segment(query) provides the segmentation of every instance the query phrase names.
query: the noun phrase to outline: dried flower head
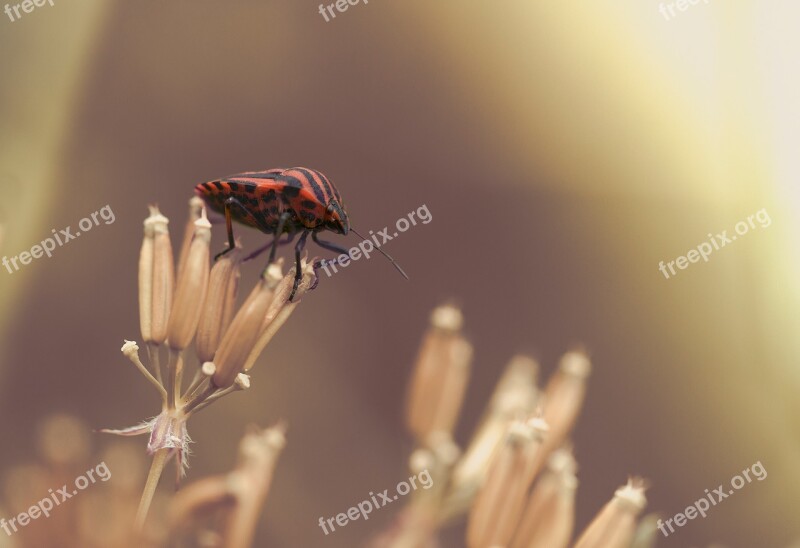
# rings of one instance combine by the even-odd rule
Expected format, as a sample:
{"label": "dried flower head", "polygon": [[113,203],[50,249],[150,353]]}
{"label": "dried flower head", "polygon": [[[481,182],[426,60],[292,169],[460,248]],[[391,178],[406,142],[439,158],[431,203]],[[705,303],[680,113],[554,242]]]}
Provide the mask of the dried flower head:
{"label": "dried flower head", "polygon": [[[240,273],[241,251],[234,249],[209,269],[211,226],[200,203],[194,198],[190,203],[190,221],[186,229],[176,284],[172,249],[169,237],[168,220],[153,206],[146,221],[139,262],[140,322],[143,338],[147,344],[150,368],[141,361],[138,344],[132,341],[125,341],[121,351],[157,389],[162,401],[162,412],[156,417],[129,428],[104,432],[127,436],[149,434],[148,451],[154,458],[137,515],[137,526],[141,528],[166,461],[175,456],[178,481],[184,473],[191,441],[186,424],[191,416],[227,394],[250,387],[250,377],[244,373],[252,368],[259,354],[296,307],[300,297],[314,285],[313,268],[305,259],[302,264],[302,281],[292,303],[287,302],[294,279],[294,269],[284,276],[279,263],[270,265],[238,312],[234,313]],[[187,348],[196,336],[197,369],[187,387],[183,383]],[[162,353],[167,353],[165,367],[162,371]]]}

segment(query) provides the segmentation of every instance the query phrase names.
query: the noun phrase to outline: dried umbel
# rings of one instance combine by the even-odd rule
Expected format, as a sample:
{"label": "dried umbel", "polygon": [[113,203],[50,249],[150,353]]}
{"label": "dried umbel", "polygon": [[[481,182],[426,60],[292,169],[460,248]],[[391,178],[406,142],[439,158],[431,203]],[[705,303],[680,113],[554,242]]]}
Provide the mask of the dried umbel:
{"label": "dried umbel", "polygon": [[[210,269],[211,227],[201,203],[194,199],[190,203],[190,218],[186,228],[176,284],[174,262],[168,227],[169,221],[154,206],[144,224],[144,240],[141,247],[139,265],[139,303],[141,333],[147,348],[149,367],[141,360],[137,343],[126,340],[121,351],[156,389],[162,399],[162,411],[158,416],[129,429],[102,431],[126,436],[149,434],[148,452],[154,457],[137,516],[137,526],[143,525],[154,491],[166,463],[172,457],[176,458],[177,480],[183,475],[190,441],[186,424],[191,416],[227,394],[248,388],[251,383],[247,374],[264,348],[295,309],[301,298],[315,283],[313,268],[306,260],[302,262],[301,281],[292,302],[287,302],[295,280],[294,269],[284,276],[280,260],[266,270],[240,309],[235,311],[240,275],[241,251],[235,248]],[[186,353],[195,337],[197,365],[191,381],[185,387]]]}
{"label": "dried umbel", "polygon": [[[466,545],[472,548],[565,548],[571,541],[575,520],[576,464],[569,448],[569,438],[582,407],[591,366],[587,354],[578,350],[565,353],[544,391],[538,388],[539,363],[525,355],[514,356],[498,381],[491,399],[466,450],[461,452],[451,436],[463,402],[472,348],[461,333],[463,318],[460,311],[451,305],[444,305],[434,311],[412,375],[406,410],[406,425],[417,443],[409,463],[412,471],[423,465],[431,474],[433,485],[429,490],[414,492],[392,527],[369,544],[372,548],[429,548],[437,546],[438,530],[467,513],[468,517]],[[630,539],[645,500],[638,482],[619,491],[615,500],[599,517],[603,533],[597,542],[599,528],[593,526],[583,548],[617,545],[618,539]],[[614,544],[602,544],[607,537]]]}

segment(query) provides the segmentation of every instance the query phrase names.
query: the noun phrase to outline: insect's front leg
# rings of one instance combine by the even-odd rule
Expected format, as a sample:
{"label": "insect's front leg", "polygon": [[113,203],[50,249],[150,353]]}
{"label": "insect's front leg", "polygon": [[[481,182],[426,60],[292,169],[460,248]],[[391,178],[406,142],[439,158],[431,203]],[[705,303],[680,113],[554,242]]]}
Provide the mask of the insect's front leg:
{"label": "insect's front leg", "polygon": [[[316,232],[312,234],[312,238],[316,244],[325,249],[335,252],[340,255],[343,254],[350,258],[350,252],[349,250],[334,243],[318,239]],[[338,264],[339,260],[338,256],[331,260],[322,259],[314,263],[313,267],[315,271],[324,266],[334,266]]]}

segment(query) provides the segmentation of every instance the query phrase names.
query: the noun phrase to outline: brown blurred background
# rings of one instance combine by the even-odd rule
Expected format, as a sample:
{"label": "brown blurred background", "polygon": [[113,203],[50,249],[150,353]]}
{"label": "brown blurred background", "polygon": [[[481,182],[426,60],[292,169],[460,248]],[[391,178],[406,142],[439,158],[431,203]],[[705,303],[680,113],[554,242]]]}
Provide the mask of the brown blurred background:
{"label": "brown blurred background", "polygon": [[[588,346],[594,365],[589,396],[574,439],[579,463],[578,526],[584,526],[630,472],[650,477],[649,507],[670,516],[760,459],[769,474],[660,543],[664,546],[704,545],[716,540],[738,547],[784,546],[799,536],[798,354],[800,117],[796,24],[800,7],[788,2],[700,3],[667,22],[654,2],[628,0],[565,6],[557,2],[470,3],[371,0],[326,23],[311,1],[56,2],[14,21],[0,20],[0,190],[1,255],[14,256],[108,203],[117,217],[11,275],[0,269],[0,467],[32,460],[35,423],[55,410],[76,414],[94,427],[124,427],[158,412],[155,393],[118,351],[124,338],[138,339],[136,265],[146,204],[157,201],[180,235],[193,185],[228,173],[304,164],[328,173],[345,198],[352,221],[361,231],[380,229],[425,203],[434,221],[409,230],[386,248],[412,277],[407,283],[383,260],[360,261],[319,284],[255,367],[251,391],[226,398],[193,420],[190,480],[230,469],[245,424],[288,420],[289,434],[259,534],[259,546],[356,546],[391,522],[398,503],[325,537],[316,523],[405,478],[409,442],[401,421],[404,389],[428,312],[448,298],[462,304],[477,360],[459,433],[465,442],[505,362],[518,350],[534,352],[549,374],[561,353],[578,341]],[[656,268],[764,207],[773,221],[667,281]],[[463,530],[457,526],[446,537],[445,546],[463,546]],[[260,233],[239,229],[248,247],[264,241]],[[214,246],[223,247],[223,228],[216,227]],[[260,268],[250,263],[246,287]]]}

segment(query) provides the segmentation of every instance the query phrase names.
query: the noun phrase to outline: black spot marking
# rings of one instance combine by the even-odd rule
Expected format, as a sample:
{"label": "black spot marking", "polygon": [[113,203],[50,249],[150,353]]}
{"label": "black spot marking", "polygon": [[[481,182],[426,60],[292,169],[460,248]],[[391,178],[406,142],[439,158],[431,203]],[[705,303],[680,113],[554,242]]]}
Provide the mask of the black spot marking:
{"label": "black spot marking", "polygon": [[288,198],[296,198],[299,194],[301,190],[299,186],[291,186],[287,184],[283,190],[283,195]]}
{"label": "black spot marking", "polygon": [[248,193],[252,194],[256,192],[257,185],[253,183],[244,183],[244,190]]}
{"label": "black spot marking", "polygon": [[239,183],[235,182],[228,182],[229,186],[232,191],[238,191],[239,185]]}
{"label": "black spot marking", "polygon": [[220,181],[216,181],[212,183],[217,189],[218,190],[223,190],[223,186],[221,182]]}
{"label": "black spot marking", "polygon": [[316,207],[316,203],[314,201],[308,200],[303,200],[301,203],[302,207],[306,208],[307,209],[313,209]]}
{"label": "black spot marking", "polygon": [[266,202],[274,201],[276,198],[276,193],[274,189],[271,189],[264,195],[263,200]]}

